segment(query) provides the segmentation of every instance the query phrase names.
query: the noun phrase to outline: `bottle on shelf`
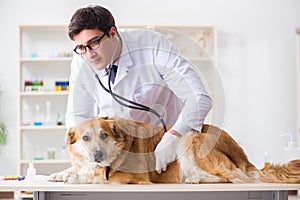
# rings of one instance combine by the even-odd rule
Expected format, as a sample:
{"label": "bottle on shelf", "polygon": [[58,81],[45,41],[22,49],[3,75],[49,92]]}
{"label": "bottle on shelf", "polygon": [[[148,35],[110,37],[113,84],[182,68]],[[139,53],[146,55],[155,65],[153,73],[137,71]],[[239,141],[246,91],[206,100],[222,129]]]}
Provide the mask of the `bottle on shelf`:
{"label": "bottle on shelf", "polygon": [[35,107],[36,111],[36,114],[34,124],[36,126],[41,126],[42,124],[40,117],[40,108],[38,104],[37,103]]}
{"label": "bottle on shelf", "polygon": [[41,146],[37,145],[35,153],[34,160],[43,160],[44,159],[41,153],[40,147]]}
{"label": "bottle on shelf", "polygon": [[28,104],[24,104],[23,108],[22,119],[22,125],[27,126],[31,125],[30,124],[30,117],[29,108]]}
{"label": "bottle on shelf", "polygon": [[51,118],[50,114],[51,108],[51,103],[52,102],[48,101],[46,103],[46,119],[45,124],[47,125],[51,125]]}
{"label": "bottle on shelf", "polygon": [[63,125],[63,119],[61,114],[59,113],[61,112],[58,112],[57,117],[57,125]]}
{"label": "bottle on shelf", "polygon": [[65,145],[63,145],[60,151],[60,157],[59,155],[60,159],[64,159],[62,160],[67,159],[69,158],[69,155],[67,149]]}

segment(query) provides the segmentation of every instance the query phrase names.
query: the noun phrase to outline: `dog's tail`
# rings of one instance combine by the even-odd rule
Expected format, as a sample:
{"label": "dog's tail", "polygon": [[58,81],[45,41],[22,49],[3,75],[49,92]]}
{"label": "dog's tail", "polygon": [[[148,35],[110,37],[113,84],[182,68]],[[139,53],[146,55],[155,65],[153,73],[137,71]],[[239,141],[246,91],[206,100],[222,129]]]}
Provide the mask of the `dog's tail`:
{"label": "dog's tail", "polygon": [[263,182],[282,183],[300,183],[300,160],[293,160],[289,162],[290,163],[280,165],[278,164],[272,164],[268,166],[267,166],[261,170],[260,179]]}

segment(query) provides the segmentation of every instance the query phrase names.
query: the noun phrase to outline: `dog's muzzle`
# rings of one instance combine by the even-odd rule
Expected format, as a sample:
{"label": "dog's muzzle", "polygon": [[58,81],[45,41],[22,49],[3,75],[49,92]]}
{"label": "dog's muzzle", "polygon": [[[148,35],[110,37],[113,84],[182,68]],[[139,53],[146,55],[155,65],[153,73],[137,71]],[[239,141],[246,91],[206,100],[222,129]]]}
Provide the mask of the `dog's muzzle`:
{"label": "dog's muzzle", "polygon": [[104,152],[100,150],[96,150],[94,153],[94,161],[98,163],[101,163],[105,158]]}

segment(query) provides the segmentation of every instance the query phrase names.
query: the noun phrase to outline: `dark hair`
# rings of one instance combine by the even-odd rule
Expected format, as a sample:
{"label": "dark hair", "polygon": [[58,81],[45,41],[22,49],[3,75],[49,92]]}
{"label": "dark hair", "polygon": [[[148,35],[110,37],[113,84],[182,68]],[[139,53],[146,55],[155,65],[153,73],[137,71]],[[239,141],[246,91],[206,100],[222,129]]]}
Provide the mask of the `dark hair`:
{"label": "dark hair", "polygon": [[73,15],[70,21],[70,23],[68,27],[68,33],[71,40],[74,40],[74,36],[80,33],[83,29],[88,29],[92,30],[97,29],[103,32],[107,32],[108,37],[108,32],[111,27],[115,27],[115,22],[114,18],[110,12],[110,11],[105,8],[98,5],[94,6],[90,6],[83,8],[78,9]]}

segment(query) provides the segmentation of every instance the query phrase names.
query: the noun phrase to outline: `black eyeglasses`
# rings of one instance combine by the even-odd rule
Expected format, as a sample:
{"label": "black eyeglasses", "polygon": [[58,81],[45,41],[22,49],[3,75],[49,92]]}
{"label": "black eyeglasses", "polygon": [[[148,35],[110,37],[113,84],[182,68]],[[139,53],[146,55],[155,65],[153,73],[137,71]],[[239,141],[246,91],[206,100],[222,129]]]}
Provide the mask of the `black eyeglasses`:
{"label": "black eyeglasses", "polygon": [[81,55],[87,52],[87,48],[91,50],[95,50],[100,47],[100,42],[104,37],[106,34],[106,32],[104,32],[102,36],[98,38],[94,39],[92,39],[92,40],[88,42],[86,46],[82,45],[79,45],[74,48],[74,52],[80,55]]}

